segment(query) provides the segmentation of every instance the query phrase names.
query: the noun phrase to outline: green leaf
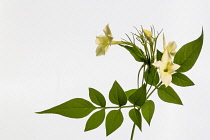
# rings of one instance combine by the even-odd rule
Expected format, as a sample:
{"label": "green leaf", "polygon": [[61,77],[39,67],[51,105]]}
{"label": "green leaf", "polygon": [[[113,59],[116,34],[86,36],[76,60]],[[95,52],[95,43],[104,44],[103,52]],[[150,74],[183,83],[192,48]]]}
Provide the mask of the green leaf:
{"label": "green leaf", "polygon": [[176,54],[174,58],[174,63],[179,64],[180,66],[180,68],[176,71],[179,72],[185,72],[191,69],[194,65],[199,55],[202,48],[203,40],[203,29],[202,32],[201,36],[197,39],[189,43],[188,43],[181,47],[181,48]]}
{"label": "green leaf", "polygon": [[144,118],[147,122],[150,126],[150,124],[151,120],[153,116],[155,108],[155,105],[153,101],[152,100],[148,100],[142,107],[142,114]]}
{"label": "green leaf", "polygon": [[105,107],[106,105],[106,101],[103,95],[98,91],[92,88],[89,88],[89,96],[92,102],[96,104],[97,105],[102,106],[100,107]]}
{"label": "green leaf", "polygon": [[139,110],[135,109],[131,109],[129,112],[129,116],[131,119],[135,124],[135,126],[136,124],[141,131],[142,129],[142,118]]}
{"label": "green leaf", "polygon": [[157,51],[157,61],[160,61],[162,57],[163,53],[158,50]]}
{"label": "green leaf", "polygon": [[114,104],[118,104],[116,105],[122,106],[126,104],[127,102],[127,98],[124,91],[120,85],[119,85],[117,81],[115,81],[109,93],[109,97],[110,101]]}
{"label": "green leaf", "polygon": [[147,83],[154,86],[158,84],[159,82],[159,76],[156,68],[152,66],[152,67],[147,69],[144,74],[144,78]]}
{"label": "green leaf", "polygon": [[121,110],[113,110],[109,112],[106,118],[106,136],[110,135],[112,133],[120,127],[123,121],[123,116]]}
{"label": "green leaf", "polygon": [[140,48],[136,47],[132,47],[125,45],[119,45],[121,46],[130,52],[130,53],[134,58],[136,61],[140,62],[144,62],[144,58],[141,56],[145,54],[143,52]]}
{"label": "green leaf", "polygon": [[142,106],[145,102],[146,98],[146,86],[145,85],[141,85],[143,86],[141,87],[135,91],[132,95],[129,96],[129,101],[133,104],[138,106]]}
{"label": "green leaf", "polygon": [[174,73],[172,76],[172,83],[178,86],[186,87],[187,86],[193,86],[194,84],[187,76],[181,73]]}
{"label": "green leaf", "polygon": [[85,128],[85,132],[86,131],[92,130],[98,127],[103,123],[105,116],[105,109],[101,109],[101,110],[96,112],[90,116],[90,117],[87,121]]}
{"label": "green leaf", "polygon": [[80,98],[75,98],[73,99],[72,99],[64,103],[44,111],[38,112],[36,113],[43,114],[47,113],[58,114],[66,117],[73,118],[82,118],[88,115],[94,110],[96,109],[96,107],[88,101],[84,99]]}
{"label": "green leaf", "polygon": [[125,92],[125,93],[127,97],[128,100],[129,96],[133,94],[137,89],[132,89]]}
{"label": "green leaf", "polygon": [[181,100],[177,94],[173,89],[173,88],[169,86],[167,87],[164,86],[166,85],[162,85],[162,86],[158,88],[158,94],[161,100],[166,101],[164,102],[172,103],[176,104],[183,105]]}

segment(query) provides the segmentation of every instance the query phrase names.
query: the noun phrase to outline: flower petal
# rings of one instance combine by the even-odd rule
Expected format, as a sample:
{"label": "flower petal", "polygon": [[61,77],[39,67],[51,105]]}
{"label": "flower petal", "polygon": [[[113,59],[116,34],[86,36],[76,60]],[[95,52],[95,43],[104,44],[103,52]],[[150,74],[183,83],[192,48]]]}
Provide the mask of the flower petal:
{"label": "flower petal", "polygon": [[180,68],[180,65],[173,63],[172,68],[173,66],[174,71]]}
{"label": "flower petal", "polygon": [[168,72],[164,72],[160,74],[160,77],[162,81],[165,85],[166,87],[169,86],[170,82],[171,84],[172,78],[171,74],[167,73]]}
{"label": "flower petal", "polygon": [[163,35],[163,48],[165,51],[166,47],[166,40],[164,34]]}
{"label": "flower petal", "polygon": [[109,45],[109,41],[107,37],[102,35],[98,36],[96,38],[96,44],[100,46],[103,45]]}
{"label": "flower petal", "polygon": [[103,30],[107,38],[108,38],[109,43],[110,45],[113,39],[113,37],[111,31],[109,27],[109,24],[107,24],[104,29],[105,30]]}
{"label": "flower petal", "polygon": [[168,50],[169,53],[174,52],[177,47],[177,46],[176,42],[172,41],[173,42],[169,42],[165,49]]}
{"label": "flower petal", "polygon": [[96,56],[98,56],[105,55],[105,54],[108,49],[108,47],[107,46],[99,45],[96,49]]}
{"label": "flower petal", "polygon": [[165,65],[173,61],[172,60],[170,53],[166,50],[163,52],[163,55],[161,59],[161,62],[165,64]]}
{"label": "flower petal", "polygon": [[155,66],[156,68],[160,68],[162,66],[162,62],[161,61],[157,61],[151,65]]}

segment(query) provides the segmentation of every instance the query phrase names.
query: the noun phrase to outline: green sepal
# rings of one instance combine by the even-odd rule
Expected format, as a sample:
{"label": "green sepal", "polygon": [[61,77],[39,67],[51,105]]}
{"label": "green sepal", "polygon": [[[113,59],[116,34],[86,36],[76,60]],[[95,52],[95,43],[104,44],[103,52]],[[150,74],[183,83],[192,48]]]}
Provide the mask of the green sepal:
{"label": "green sepal", "polygon": [[129,96],[129,101],[133,104],[138,106],[142,106],[145,102],[146,98],[146,88],[145,84],[143,85],[141,86],[143,87],[141,87],[135,91],[132,95]]}
{"label": "green sepal", "polygon": [[138,126],[138,127],[142,132],[142,119],[140,111],[134,108],[135,109],[131,109],[129,112],[129,116],[130,118],[134,123],[134,124]]}
{"label": "green sepal", "polygon": [[187,76],[181,73],[176,73],[172,74],[172,83],[178,86],[186,87],[187,86],[193,86],[194,84]]}
{"label": "green sepal", "polygon": [[72,99],[64,103],[54,107],[47,110],[42,111],[40,112],[36,112],[39,114],[43,114],[47,113],[58,114],[66,117],[73,118],[81,118],[85,117],[91,113],[92,111],[96,109],[96,108],[93,104],[86,100],[82,98],[75,98],[73,99]]}
{"label": "green sepal", "polygon": [[166,85],[163,85],[159,87],[158,90],[158,95],[160,98],[162,100],[169,103],[175,103],[173,104],[183,105],[181,100],[177,93],[173,90],[173,88],[169,86],[167,87],[164,86]]}
{"label": "green sepal", "polygon": [[96,104],[97,105],[102,106],[100,107],[105,107],[106,105],[106,101],[103,95],[98,91],[92,88],[89,88],[89,96],[92,102]]}
{"label": "green sepal", "polygon": [[185,72],[191,69],[194,65],[196,61],[197,60],[202,48],[203,42],[203,29],[201,35],[198,39],[197,39],[184,45],[185,46],[182,46],[176,54],[174,58],[174,63],[180,65],[180,68],[176,71],[179,72]]}
{"label": "green sepal", "polygon": [[155,109],[155,105],[153,101],[151,100],[149,100],[145,102],[141,109],[142,113],[142,114],[144,118],[147,122],[150,126],[150,124],[151,120],[153,116]]}
{"label": "green sepal", "polygon": [[145,71],[144,76],[145,81],[149,84],[155,86],[159,83],[159,76],[156,68],[152,66],[152,67],[149,68]]}
{"label": "green sepal", "polygon": [[98,111],[91,115],[89,119],[88,119],[86,123],[85,130],[83,131],[87,131],[92,130],[98,127],[103,123],[105,116],[105,109],[102,109]]}
{"label": "green sepal", "polygon": [[122,113],[120,109],[118,110],[113,110],[109,112],[106,118],[106,136],[110,135],[112,133],[118,129],[121,125],[122,124],[124,119]]}
{"label": "green sepal", "polygon": [[122,106],[126,104],[127,102],[127,98],[124,91],[117,81],[115,81],[109,93],[109,98],[112,103],[117,105]]}

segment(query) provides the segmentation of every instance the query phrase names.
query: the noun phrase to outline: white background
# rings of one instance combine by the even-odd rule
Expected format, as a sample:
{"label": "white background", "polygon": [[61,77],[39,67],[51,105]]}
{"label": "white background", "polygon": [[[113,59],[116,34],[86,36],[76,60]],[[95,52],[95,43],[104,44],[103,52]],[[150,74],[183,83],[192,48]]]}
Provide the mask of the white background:
{"label": "white background", "polygon": [[[169,104],[161,101],[156,93],[150,97],[156,104],[156,110],[150,128],[144,120],[142,133],[136,129],[134,138],[144,140],[208,140],[210,136],[210,95],[209,90],[210,76],[209,72],[210,68],[209,64],[210,56],[210,38],[210,3],[206,0],[176,0],[172,1],[168,0],[130,0],[128,1],[122,0],[35,0],[1,0],[0,3],[0,140],[83,140],[114,140],[118,139],[127,140],[130,138],[132,123],[128,117],[128,108],[123,111],[125,117],[123,125],[114,133],[106,138],[104,124],[95,130],[88,132],[83,132],[87,118],[79,119],[71,119],[57,115],[49,114],[40,115],[33,113],[47,109],[71,99],[78,97],[84,98],[89,100],[88,93],[88,88],[91,87],[95,88],[101,92],[107,97],[113,82],[117,80],[125,90],[136,88],[136,77],[140,64],[133,59],[127,51],[118,46],[111,46],[106,56],[96,57],[95,52],[96,47],[95,40],[96,35],[101,35],[106,24],[109,23],[111,29],[116,41],[126,37],[125,33],[135,32],[134,26],[139,28],[142,26],[147,29],[153,24],[157,30],[165,29],[164,30],[167,41],[176,41],[179,48],[186,43],[195,39],[200,36],[202,25],[204,29],[204,42],[202,51],[196,64],[186,75],[194,81],[195,86],[187,88],[173,86],[176,91],[182,99],[184,106]],[[157,46],[161,50],[162,48],[162,35]]]}

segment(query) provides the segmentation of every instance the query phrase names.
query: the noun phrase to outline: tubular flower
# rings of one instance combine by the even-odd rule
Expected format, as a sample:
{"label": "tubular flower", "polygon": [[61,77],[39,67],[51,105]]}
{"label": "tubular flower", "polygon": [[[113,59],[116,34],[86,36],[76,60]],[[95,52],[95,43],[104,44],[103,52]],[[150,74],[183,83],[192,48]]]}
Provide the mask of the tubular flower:
{"label": "tubular flower", "polygon": [[164,51],[167,50],[173,57],[176,53],[176,50],[174,50],[178,47],[177,46],[176,42],[173,41],[168,43],[167,47],[166,44],[166,40],[164,34],[163,35],[163,45]]}
{"label": "tubular flower", "polygon": [[170,54],[168,50],[165,50],[161,59],[161,61],[158,61],[152,64],[153,65],[158,68],[159,68],[160,73],[160,77],[162,81],[165,85],[166,87],[170,84],[172,80],[172,76],[171,74],[180,67],[178,64],[174,64],[172,61],[171,55]]}
{"label": "tubular flower", "polygon": [[108,48],[112,43],[113,37],[111,31],[108,24],[107,26],[106,24],[106,26],[103,31],[104,31],[105,35],[104,37],[104,35],[98,36],[96,38],[96,43],[98,46],[96,49],[96,56],[106,55],[104,54],[107,52]]}

